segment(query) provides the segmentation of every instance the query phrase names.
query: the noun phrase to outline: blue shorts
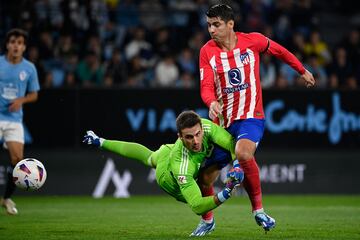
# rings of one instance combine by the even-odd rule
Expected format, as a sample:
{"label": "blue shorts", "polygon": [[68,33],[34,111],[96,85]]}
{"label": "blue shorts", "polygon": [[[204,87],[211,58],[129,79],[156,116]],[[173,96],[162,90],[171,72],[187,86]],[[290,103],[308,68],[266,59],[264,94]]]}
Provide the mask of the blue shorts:
{"label": "blue shorts", "polygon": [[[265,126],[265,119],[260,119],[251,118],[249,119],[241,120],[237,120],[233,122],[227,130],[236,140],[236,142],[242,139],[248,139],[254,142],[257,147],[261,140],[264,132]],[[215,164],[218,165],[218,168],[221,169],[227,165],[231,160],[231,155],[228,151],[216,145],[215,146],[211,155],[211,156],[205,159],[205,163],[203,169]]]}

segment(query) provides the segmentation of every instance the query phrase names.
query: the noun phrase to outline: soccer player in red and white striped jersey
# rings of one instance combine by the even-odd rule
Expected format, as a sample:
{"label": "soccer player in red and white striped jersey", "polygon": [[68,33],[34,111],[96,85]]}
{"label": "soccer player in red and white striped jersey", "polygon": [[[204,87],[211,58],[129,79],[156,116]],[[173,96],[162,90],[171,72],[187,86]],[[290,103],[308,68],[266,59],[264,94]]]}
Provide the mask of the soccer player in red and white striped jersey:
{"label": "soccer player in red and white striped jersey", "polygon": [[307,71],[296,57],[281,45],[259,33],[234,32],[234,13],[230,6],[223,4],[211,6],[207,14],[208,30],[212,39],[201,48],[199,57],[201,97],[203,101],[209,108],[209,115],[211,119],[223,126],[231,133],[236,141],[235,153],[245,174],[244,187],[248,194],[252,205],[252,209],[256,222],[268,231],[275,226],[275,220],[266,214],[263,209],[261,187],[258,166],[254,157],[255,150],[262,137],[265,125],[259,69],[261,53],[271,54],[288,64],[301,75],[307,87],[312,87],[315,83],[313,75]]}

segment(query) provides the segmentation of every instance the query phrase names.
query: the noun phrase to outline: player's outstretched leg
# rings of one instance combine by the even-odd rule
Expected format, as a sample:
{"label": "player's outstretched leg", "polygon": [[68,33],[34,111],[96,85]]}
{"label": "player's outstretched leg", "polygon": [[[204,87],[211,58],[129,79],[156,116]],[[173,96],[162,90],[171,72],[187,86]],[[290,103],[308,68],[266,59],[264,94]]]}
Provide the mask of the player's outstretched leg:
{"label": "player's outstretched leg", "polygon": [[101,148],[120,155],[124,157],[140,161],[142,163],[147,166],[151,167],[156,168],[156,161],[150,156],[154,153],[146,147],[142,145],[137,143],[121,141],[113,140],[107,140],[98,136],[90,129],[86,134],[83,139],[83,143],[85,143],[89,145],[93,145],[97,147],[101,147]]}
{"label": "player's outstretched leg", "polygon": [[202,218],[200,221],[200,222],[197,227],[190,235],[191,236],[203,236],[209,234],[213,231],[214,231],[215,227],[215,224],[214,217],[210,223],[205,222]]}
{"label": "player's outstretched leg", "polygon": [[260,226],[262,226],[265,231],[268,231],[274,228],[276,224],[275,219],[274,219],[268,215],[263,211],[259,211],[254,213],[256,223]]}

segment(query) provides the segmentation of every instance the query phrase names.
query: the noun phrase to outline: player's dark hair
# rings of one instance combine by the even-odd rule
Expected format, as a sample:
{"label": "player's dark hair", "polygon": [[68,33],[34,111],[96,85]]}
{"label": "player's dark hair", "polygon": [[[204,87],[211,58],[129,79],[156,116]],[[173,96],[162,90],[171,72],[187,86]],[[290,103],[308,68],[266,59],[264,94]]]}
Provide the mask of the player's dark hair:
{"label": "player's dark hair", "polygon": [[186,128],[190,128],[195,126],[196,124],[200,124],[201,126],[201,119],[199,115],[195,112],[191,110],[187,110],[189,111],[184,111],[181,113],[179,115],[176,120],[176,125],[178,133],[181,134],[181,131]]}
{"label": "player's dark hair", "polygon": [[234,15],[233,9],[228,5],[224,4],[217,4],[210,7],[206,14],[209,18],[219,17],[221,19],[226,23],[231,20],[235,20]]}
{"label": "player's dark hair", "polygon": [[7,32],[5,39],[5,45],[7,44],[12,36],[18,37],[22,36],[24,39],[24,44],[27,45],[28,35],[28,34],[25,30],[17,28],[14,28]]}

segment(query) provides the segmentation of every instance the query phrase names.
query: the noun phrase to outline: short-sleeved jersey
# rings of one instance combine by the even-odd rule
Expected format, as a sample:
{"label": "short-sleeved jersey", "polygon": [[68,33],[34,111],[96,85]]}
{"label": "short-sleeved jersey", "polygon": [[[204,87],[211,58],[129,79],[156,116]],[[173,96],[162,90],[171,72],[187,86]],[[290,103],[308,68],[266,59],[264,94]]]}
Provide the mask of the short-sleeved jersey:
{"label": "short-sleeved jersey", "polygon": [[17,64],[13,64],[8,61],[5,56],[0,56],[0,120],[5,121],[18,122],[22,122],[23,113],[22,108],[18,111],[14,112],[9,112],[8,108],[13,100],[20,97],[24,97],[27,92],[35,92],[40,89],[37,72],[35,67],[32,63],[27,60],[23,58],[21,62]]}
{"label": "short-sleeved jersey", "polygon": [[291,66],[302,75],[306,71],[297,58],[282,46],[271,40],[259,33],[244,33],[236,32],[237,39],[237,43],[234,49],[230,51],[224,51],[218,46],[214,40],[210,40],[201,48],[199,61],[200,73],[201,96],[206,105],[210,106],[211,102],[217,100],[220,104],[222,108],[222,116],[220,119],[220,126],[229,127],[234,120],[252,118],[264,119],[264,115],[262,99],[262,94],[259,69],[260,61],[260,53],[266,52],[279,58]]}
{"label": "short-sleeved jersey", "polygon": [[230,163],[235,157],[235,147],[233,138],[226,130],[206,119],[201,119],[204,132],[203,143],[203,148],[201,152],[192,152],[185,147],[179,138],[173,145],[164,145],[160,148],[159,152],[155,152],[158,164],[156,171],[157,180],[159,184],[164,190],[177,199],[188,203],[192,208],[196,207],[199,212],[212,210],[216,206],[212,197],[202,197],[201,192],[196,182],[200,168],[204,161],[205,157],[210,156],[215,143],[231,153],[232,159],[228,159]]}

